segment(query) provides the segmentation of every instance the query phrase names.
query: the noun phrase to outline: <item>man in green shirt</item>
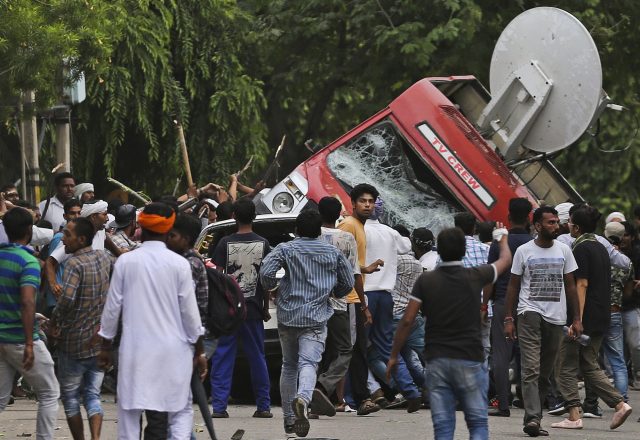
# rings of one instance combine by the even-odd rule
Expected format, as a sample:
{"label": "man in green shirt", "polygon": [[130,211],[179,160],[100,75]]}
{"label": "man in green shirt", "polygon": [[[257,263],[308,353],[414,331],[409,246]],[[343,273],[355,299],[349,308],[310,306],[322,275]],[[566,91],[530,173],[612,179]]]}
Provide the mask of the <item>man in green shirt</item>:
{"label": "man in green shirt", "polygon": [[55,376],[53,360],[44,343],[39,338],[35,321],[36,293],[40,285],[40,266],[27,244],[31,241],[33,220],[31,214],[23,208],[13,208],[2,219],[9,240],[8,244],[0,245],[0,413],[4,410],[9,400],[14,377],[17,370],[35,390],[38,400],[38,410],[36,430],[37,439],[52,439],[56,423],[58,407],[59,386]]}

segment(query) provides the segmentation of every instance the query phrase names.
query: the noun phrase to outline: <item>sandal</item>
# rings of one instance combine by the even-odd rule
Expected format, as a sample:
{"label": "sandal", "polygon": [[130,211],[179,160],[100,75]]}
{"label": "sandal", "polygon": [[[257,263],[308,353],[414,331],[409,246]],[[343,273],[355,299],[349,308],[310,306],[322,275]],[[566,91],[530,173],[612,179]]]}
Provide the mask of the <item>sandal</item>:
{"label": "sandal", "polygon": [[371,401],[371,399],[367,399],[363,401],[362,402],[357,411],[357,415],[367,415],[378,411],[381,409],[380,406]]}

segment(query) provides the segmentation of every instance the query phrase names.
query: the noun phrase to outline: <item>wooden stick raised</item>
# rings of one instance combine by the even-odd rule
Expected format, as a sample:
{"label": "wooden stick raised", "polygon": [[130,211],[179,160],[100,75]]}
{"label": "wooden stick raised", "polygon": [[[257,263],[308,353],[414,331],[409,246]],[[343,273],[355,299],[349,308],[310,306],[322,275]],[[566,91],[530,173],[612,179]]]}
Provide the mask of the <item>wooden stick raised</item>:
{"label": "wooden stick raised", "polygon": [[192,187],[194,184],[191,172],[189,160],[187,147],[183,128],[180,122],[176,120],[173,120],[177,127],[179,140],[182,154],[183,162],[184,167],[187,180],[188,188]]}

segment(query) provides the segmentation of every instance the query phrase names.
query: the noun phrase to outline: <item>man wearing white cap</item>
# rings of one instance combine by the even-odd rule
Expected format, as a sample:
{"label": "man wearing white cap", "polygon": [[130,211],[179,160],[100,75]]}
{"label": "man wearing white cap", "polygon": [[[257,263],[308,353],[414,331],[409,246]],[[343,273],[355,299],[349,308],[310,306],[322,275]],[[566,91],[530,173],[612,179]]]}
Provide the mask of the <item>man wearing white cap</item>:
{"label": "man wearing white cap", "polygon": [[[107,203],[101,200],[84,204],[81,211],[80,216],[88,219],[94,227],[95,233],[91,246],[93,250],[104,250],[106,237],[105,229],[105,225],[107,221]],[[45,267],[48,272],[55,273],[58,265],[66,261],[72,255],[66,253],[64,244],[61,241],[57,248],[51,252],[45,263]],[[61,294],[62,290],[60,285],[50,280],[52,290],[57,297]],[[112,242],[108,239],[108,243],[109,250],[114,247]],[[122,254],[119,251],[117,255]]]}
{"label": "man wearing white cap", "polygon": [[94,186],[92,183],[82,183],[75,186],[74,191],[74,197],[78,199],[82,204],[87,203],[92,201],[95,199]]}
{"label": "man wearing white cap", "polygon": [[609,214],[606,218],[605,223],[607,224],[613,222],[617,222],[619,223],[627,220],[624,214],[620,212],[616,211],[614,211]]}

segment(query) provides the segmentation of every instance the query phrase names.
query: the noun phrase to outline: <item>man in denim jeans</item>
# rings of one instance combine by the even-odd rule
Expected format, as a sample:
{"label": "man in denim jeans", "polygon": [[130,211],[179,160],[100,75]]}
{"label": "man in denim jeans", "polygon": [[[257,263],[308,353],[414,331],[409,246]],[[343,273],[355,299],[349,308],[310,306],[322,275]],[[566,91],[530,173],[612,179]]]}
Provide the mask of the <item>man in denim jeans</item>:
{"label": "man in denim jeans", "polygon": [[[307,210],[300,213],[296,221],[297,238],[292,241],[279,244],[264,259],[259,273],[263,287],[270,292],[278,287],[277,272],[283,267],[286,275],[281,279],[275,302],[279,321],[278,329],[283,356],[280,384],[285,432],[305,437],[310,427],[307,415],[307,408],[316,385],[318,364],[322,357],[327,331],[327,322],[334,312],[328,300],[331,293],[337,298],[343,298],[354,286],[353,267],[337,248],[320,239],[322,220],[317,211]],[[322,412],[324,408],[313,408]]]}
{"label": "man in denim jeans", "polygon": [[465,235],[460,228],[442,230],[438,236],[438,251],[442,262],[435,270],[423,273],[414,286],[410,300],[403,317],[398,326],[387,368],[387,376],[390,377],[398,362],[398,357],[410,332],[414,321],[421,309],[426,321],[425,335],[426,383],[428,387],[435,440],[453,440],[456,420],[456,402],[461,403],[471,440],[488,440],[487,392],[488,388],[488,375],[480,332],[481,322],[481,300],[478,294],[484,286],[495,281],[496,277],[510,266],[511,258],[505,230],[501,228],[500,256],[493,264],[464,268],[462,261],[466,251]]}
{"label": "man in denim jeans", "polygon": [[103,413],[100,401],[100,391],[104,374],[97,364],[97,356],[100,350],[99,344],[91,344],[100,326],[100,319],[107,295],[111,270],[111,259],[103,250],[92,250],[92,242],[95,232],[91,222],[84,217],[69,221],[63,232],[63,241],[66,253],[73,255],[66,261],[62,281],[62,291],[52,315],[53,334],[60,338],[58,355],[59,363],[58,373],[63,404],[68,424],[74,440],[84,439],[83,422],[80,410],[81,398],[86,410],[92,439],[98,439],[100,435]]}
{"label": "man in denim jeans", "polygon": [[40,285],[40,267],[30,248],[25,247],[31,240],[33,218],[26,209],[16,207],[10,210],[2,219],[10,243],[0,245],[0,413],[4,410],[9,400],[16,371],[20,373],[35,390],[38,400],[38,409],[36,427],[36,439],[43,440],[53,438],[57,417],[59,388],[54,372],[54,363],[44,343],[39,337],[35,314],[36,293]]}

